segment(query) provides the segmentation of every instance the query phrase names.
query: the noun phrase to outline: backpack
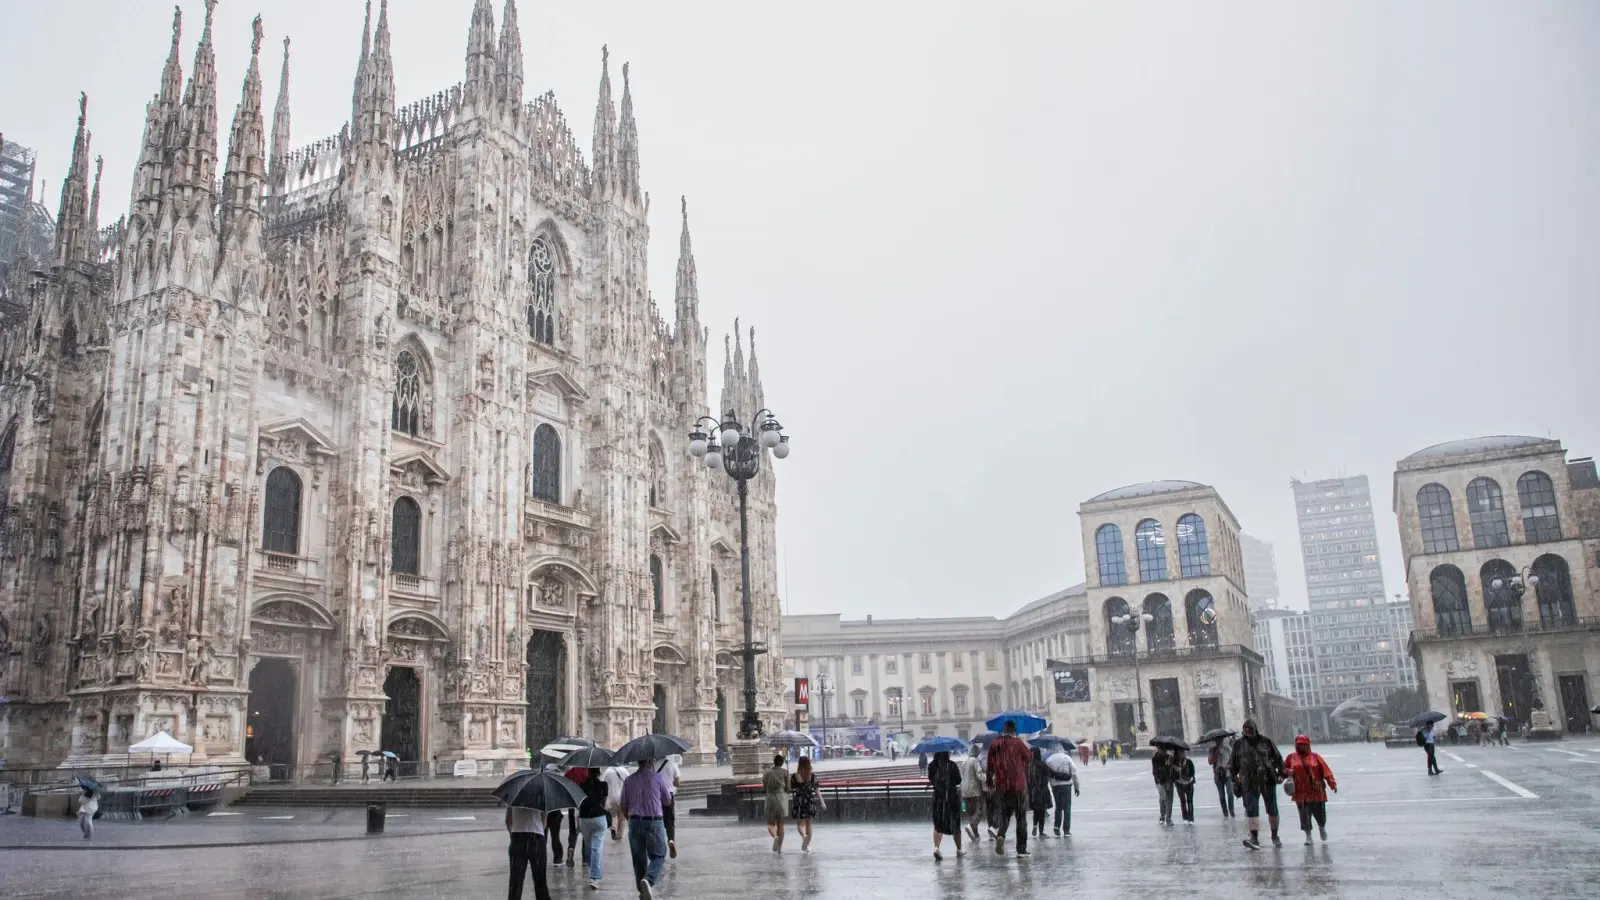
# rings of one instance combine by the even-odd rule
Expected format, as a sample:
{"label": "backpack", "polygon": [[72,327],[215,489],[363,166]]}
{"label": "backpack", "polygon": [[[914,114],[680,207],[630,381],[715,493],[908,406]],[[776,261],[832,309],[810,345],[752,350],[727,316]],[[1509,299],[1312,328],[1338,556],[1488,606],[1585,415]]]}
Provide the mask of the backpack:
{"label": "backpack", "polygon": [[1426,743],[1423,731],[1419,729],[1415,735],[1415,739],[1418,746],[1421,747],[1426,745]]}

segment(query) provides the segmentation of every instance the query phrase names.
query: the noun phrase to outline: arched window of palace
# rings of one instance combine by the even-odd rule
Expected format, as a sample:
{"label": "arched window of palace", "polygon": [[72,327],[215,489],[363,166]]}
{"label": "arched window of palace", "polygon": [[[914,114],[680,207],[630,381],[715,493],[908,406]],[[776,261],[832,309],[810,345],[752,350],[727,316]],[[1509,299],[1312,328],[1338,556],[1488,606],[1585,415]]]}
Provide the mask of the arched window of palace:
{"label": "arched window of palace", "polygon": [[1096,531],[1095,538],[1100,585],[1126,585],[1127,575],[1122,535],[1119,526],[1112,524],[1104,524]]}
{"label": "arched window of palace", "polygon": [[1153,653],[1175,650],[1174,624],[1171,601],[1167,596],[1157,593],[1148,596],[1143,603],[1143,612],[1153,618],[1144,625],[1146,633],[1146,648]]}
{"label": "arched window of palace", "polygon": [[391,569],[397,574],[420,575],[421,512],[419,505],[411,497],[401,497],[394,503],[391,527]]}
{"label": "arched window of palace", "polygon": [[1203,519],[1196,514],[1190,513],[1180,517],[1177,524],[1181,577],[1192,577],[1210,575],[1211,571],[1206,527]]}
{"label": "arched window of palace", "polygon": [[1479,477],[1467,486],[1467,498],[1475,549],[1490,549],[1510,546],[1510,541],[1501,488],[1493,479]]}
{"label": "arched window of palace", "polygon": [[270,552],[292,555],[298,555],[299,528],[301,511],[302,485],[300,477],[291,469],[285,466],[279,466],[270,472],[266,481],[263,520],[263,549]]}
{"label": "arched window of palace", "polygon": [[1453,565],[1442,565],[1435,568],[1430,575],[1430,583],[1435,620],[1435,628],[1439,637],[1470,633],[1472,625],[1464,577],[1461,571]]}
{"label": "arched window of palace", "polygon": [[661,558],[657,555],[651,554],[649,561],[649,568],[652,587],[653,605],[653,612],[658,615],[664,614],[664,568]]}
{"label": "arched window of palace", "polygon": [[1547,554],[1535,560],[1530,568],[1530,574],[1538,577],[1538,581],[1534,588],[1538,601],[1541,625],[1548,627],[1559,625],[1571,625],[1577,623],[1572,583],[1568,564],[1562,556],[1555,554]]}
{"label": "arched window of palace", "polygon": [[1484,564],[1480,571],[1480,578],[1490,632],[1520,631],[1523,617],[1523,600],[1516,590],[1517,569],[1505,560],[1493,559]]}
{"label": "arched window of palace", "polygon": [[1112,656],[1133,655],[1136,644],[1136,636],[1123,624],[1119,624],[1116,619],[1130,614],[1130,608],[1126,600],[1120,597],[1111,597],[1104,603],[1104,617],[1107,634],[1108,653]]}
{"label": "arched window of palace", "polygon": [[1417,496],[1419,522],[1423,540],[1423,553],[1453,552],[1460,550],[1450,492],[1440,484],[1430,483],[1420,489]]}
{"label": "arched window of palace", "polygon": [[1530,471],[1519,478],[1517,486],[1523,521],[1526,543],[1535,543],[1560,540],[1562,536],[1554,486],[1548,475],[1539,471]]}

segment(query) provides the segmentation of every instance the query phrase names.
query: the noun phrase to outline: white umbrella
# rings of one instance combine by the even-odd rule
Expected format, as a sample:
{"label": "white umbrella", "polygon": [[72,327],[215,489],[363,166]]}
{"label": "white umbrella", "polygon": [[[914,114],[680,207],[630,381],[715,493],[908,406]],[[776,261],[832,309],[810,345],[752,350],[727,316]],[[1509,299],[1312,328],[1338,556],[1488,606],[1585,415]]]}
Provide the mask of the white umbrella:
{"label": "white umbrella", "polygon": [[159,733],[129,747],[127,752],[134,753],[145,753],[188,754],[193,752],[192,746],[177,740],[165,731]]}
{"label": "white umbrella", "polygon": [[1060,775],[1068,775],[1073,773],[1074,765],[1069,755],[1063,752],[1055,752],[1046,757],[1044,761],[1047,768],[1054,773]]}

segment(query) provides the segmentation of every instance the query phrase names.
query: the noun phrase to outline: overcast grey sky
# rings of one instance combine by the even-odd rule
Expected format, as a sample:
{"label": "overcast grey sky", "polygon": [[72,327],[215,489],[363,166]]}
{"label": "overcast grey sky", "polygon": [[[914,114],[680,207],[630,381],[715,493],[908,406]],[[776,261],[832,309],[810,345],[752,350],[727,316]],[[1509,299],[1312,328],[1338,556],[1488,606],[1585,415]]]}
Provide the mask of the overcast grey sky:
{"label": "overcast grey sky", "polygon": [[[1285,598],[1305,603],[1289,479],[1364,472],[1372,479],[1390,593],[1405,589],[1389,495],[1394,461],[1429,443],[1495,432],[1557,436],[1576,457],[1600,452],[1594,351],[1600,328],[1600,5],[1587,2],[944,2],[520,2],[529,96],[553,88],[587,152],[603,43],[632,67],[645,185],[653,196],[651,283],[670,316],[679,193],[688,195],[705,320],[726,331],[736,314],[757,327],[766,396],[793,436],[795,451],[782,465],[780,530],[790,610],[888,616],[1003,613],[1083,577],[1076,505],[1097,492],[1142,479],[1185,478],[1215,484],[1248,531],[1275,543]],[[68,159],[78,91],[88,91],[94,152],[106,157],[103,222],[125,210],[145,102],[155,91],[169,37],[170,4],[153,0],[5,1],[0,16],[0,131],[39,150],[52,211]],[[267,104],[274,96],[283,34],[291,35],[295,145],[335,133],[347,115],[363,10],[357,0],[222,0],[216,20],[223,129],[239,96],[254,14],[265,15]],[[397,89],[404,103],[460,81],[471,0],[392,0]],[[202,17],[200,0],[184,0],[186,74]]]}

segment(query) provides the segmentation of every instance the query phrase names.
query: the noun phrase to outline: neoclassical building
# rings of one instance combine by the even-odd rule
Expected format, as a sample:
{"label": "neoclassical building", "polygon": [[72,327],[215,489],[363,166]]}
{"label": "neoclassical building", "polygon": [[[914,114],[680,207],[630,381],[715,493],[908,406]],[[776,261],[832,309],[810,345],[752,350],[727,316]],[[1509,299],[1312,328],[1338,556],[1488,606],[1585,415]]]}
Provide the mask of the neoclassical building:
{"label": "neoclassical building", "polygon": [[1600,674],[1600,485],[1593,458],[1568,460],[1560,442],[1554,439],[1502,435],[1451,441],[1417,451],[1396,463],[1394,495],[1415,625],[1409,644],[1423,690],[1435,709],[1504,715],[1525,726],[1537,717],[1554,731],[1585,732],[1592,726],[1593,685]]}
{"label": "neoclassical building", "polygon": [[[1136,484],[1101,493],[1080,505],[1081,532],[1088,579],[1086,591],[1090,653],[1051,660],[1052,667],[1063,688],[1056,698],[1054,723],[1071,735],[1128,741],[1137,733],[1141,745],[1157,733],[1191,738],[1215,726],[1237,727],[1245,717],[1283,718],[1287,703],[1269,704],[1262,656],[1255,650],[1239,540],[1240,524],[1214,488],[1196,482],[1169,480]],[[1137,616],[1140,626],[1136,633],[1117,620]],[[1142,704],[1145,728],[1138,728]]]}
{"label": "neoclassical building", "polygon": [[[259,18],[240,95],[223,143],[209,3],[187,78],[181,66],[179,21],[148,109],[127,215],[99,228],[99,170],[81,113],[50,258],[14,267],[0,310],[0,754],[11,766],[90,762],[162,729],[195,746],[197,760],[303,765],[382,746],[409,760],[512,760],[556,734],[579,732],[610,746],[655,727],[688,736],[706,756],[733,731],[740,687],[738,521],[733,482],[687,455],[685,432],[706,409],[708,331],[699,320],[696,272],[684,210],[672,321],[663,320],[646,284],[649,198],[640,181],[640,138],[624,64],[619,109],[604,52],[591,153],[586,160],[552,94],[526,99],[515,0],[506,0],[499,28],[487,0],[471,6],[462,82],[409,105],[396,104],[387,2],[360,35],[350,122],[337,134],[291,149],[288,39],[274,111],[264,116]],[[773,477],[768,464],[749,490],[755,635],[774,651],[759,662],[759,707],[769,721],[782,718]],[[752,334],[747,358],[736,324],[719,403],[749,422],[764,405]]]}

